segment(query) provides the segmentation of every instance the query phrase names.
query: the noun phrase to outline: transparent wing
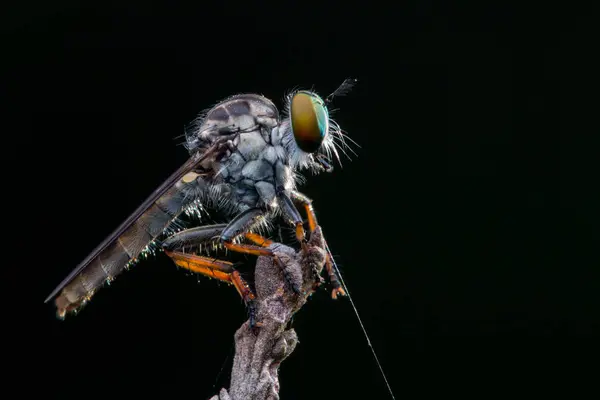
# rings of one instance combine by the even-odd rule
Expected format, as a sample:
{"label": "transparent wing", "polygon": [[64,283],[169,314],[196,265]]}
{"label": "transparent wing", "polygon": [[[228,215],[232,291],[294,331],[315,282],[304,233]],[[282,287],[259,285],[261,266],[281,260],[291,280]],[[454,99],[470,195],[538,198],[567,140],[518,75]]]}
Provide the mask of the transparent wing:
{"label": "transparent wing", "polygon": [[113,278],[124,269],[130,261],[136,259],[142,250],[156,239],[172,222],[194,198],[188,194],[195,189],[189,185],[199,184],[197,180],[186,182],[184,177],[195,169],[203,161],[217,152],[219,145],[215,143],[204,152],[196,154],[188,160],[166,180],[112,233],[99,245],[59,284],[45,300],[47,302],[59,295],[55,301],[60,314],[69,309],[75,308],[107,280]]}

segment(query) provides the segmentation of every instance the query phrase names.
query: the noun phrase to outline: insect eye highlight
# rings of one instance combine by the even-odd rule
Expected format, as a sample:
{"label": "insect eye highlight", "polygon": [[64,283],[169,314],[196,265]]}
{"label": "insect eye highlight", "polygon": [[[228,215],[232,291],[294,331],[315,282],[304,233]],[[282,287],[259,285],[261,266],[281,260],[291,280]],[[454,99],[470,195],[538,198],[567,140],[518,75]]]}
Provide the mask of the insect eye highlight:
{"label": "insect eye highlight", "polygon": [[312,153],[318,150],[322,143],[328,131],[328,112],[323,102],[320,97],[312,93],[302,91],[295,94],[292,99],[290,109],[292,129],[295,141],[301,150],[308,153]]}

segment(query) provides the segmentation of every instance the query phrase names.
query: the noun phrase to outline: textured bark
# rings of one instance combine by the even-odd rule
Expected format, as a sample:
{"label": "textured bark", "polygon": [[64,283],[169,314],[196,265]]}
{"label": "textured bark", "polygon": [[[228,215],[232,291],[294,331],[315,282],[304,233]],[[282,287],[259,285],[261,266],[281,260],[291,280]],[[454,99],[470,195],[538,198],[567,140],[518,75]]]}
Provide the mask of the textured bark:
{"label": "textured bark", "polygon": [[[326,257],[321,231],[319,227],[313,233],[305,250],[298,251],[278,243],[274,243],[270,247],[285,265],[286,275],[270,257],[258,257],[255,273],[256,299],[256,317],[260,327],[252,331],[247,320],[235,333],[235,354],[229,391],[222,389],[218,395],[213,396],[210,400],[279,400],[279,387],[278,370],[281,362],[293,352],[298,341],[295,331],[287,328],[291,318],[306,302],[309,295],[313,292],[317,278],[316,271],[320,276]],[[301,287],[301,295],[294,293],[290,287],[294,283]]]}

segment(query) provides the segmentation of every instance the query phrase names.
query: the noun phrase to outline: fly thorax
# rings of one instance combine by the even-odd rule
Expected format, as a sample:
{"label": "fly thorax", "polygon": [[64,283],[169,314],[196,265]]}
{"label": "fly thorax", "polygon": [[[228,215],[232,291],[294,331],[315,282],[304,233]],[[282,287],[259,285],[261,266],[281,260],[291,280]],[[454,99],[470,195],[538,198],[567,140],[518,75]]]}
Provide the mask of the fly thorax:
{"label": "fly thorax", "polygon": [[249,161],[257,159],[264,150],[267,145],[267,143],[264,139],[259,129],[252,131],[239,134],[234,140],[233,143],[235,149],[244,159]]}

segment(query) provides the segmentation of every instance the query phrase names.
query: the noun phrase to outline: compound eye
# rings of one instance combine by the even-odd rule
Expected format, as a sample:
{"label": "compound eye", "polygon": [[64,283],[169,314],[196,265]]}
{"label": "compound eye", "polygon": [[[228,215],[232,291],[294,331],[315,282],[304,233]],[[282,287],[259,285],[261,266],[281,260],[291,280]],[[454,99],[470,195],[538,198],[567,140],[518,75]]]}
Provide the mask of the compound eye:
{"label": "compound eye", "polygon": [[298,92],[293,97],[291,103],[291,122],[293,134],[298,147],[303,151],[308,153],[312,153],[318,150],[328,131],[328,112],[323,102],[319,96],[309,92]]}

